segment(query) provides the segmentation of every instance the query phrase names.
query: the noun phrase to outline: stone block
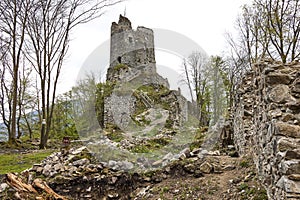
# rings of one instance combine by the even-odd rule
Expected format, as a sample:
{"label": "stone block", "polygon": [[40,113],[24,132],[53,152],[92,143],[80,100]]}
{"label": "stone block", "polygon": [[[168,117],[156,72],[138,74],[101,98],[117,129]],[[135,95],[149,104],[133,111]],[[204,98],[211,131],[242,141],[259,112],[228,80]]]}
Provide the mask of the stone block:
{"label": "stone block", "polygon": [[300,174],[292,174],[287,177],[291,180],[297,181],[300,181]]}
{"label": "stone block", "polygon": [[276,130],[276,135],[282,135],[288,137],[296,138],[300,138],[300,126],[296,125],[292,125],[287,123],[281,122],[277,122],[275,126],[276,126],[277,132]]}
{"label": "stone block", "polygon": [[201,164],[200,167],[200,171],[207,174],[211,173],[213,169],[213,167],[210,163],[206,162],[205,162]]}
{"label": "stone block", "polygon": [[300,141],[299,139],[285,138],[283,137],[278,140],[278,142],[277,146],[279,151],[283,152],[288,150],[292,150],[300,146]]}
{"label": "stone block", "polygon": [[289,92],[289,87],[286,85],[280,84],[278,85],[271,90],[269,94],[269,98],[272,102],[279,103],[284,103],[286,102],[291,98]]}
{"label": "stone block", "polygon": [[286,84],[286,85],[290,83],[292,78],[291,77],[290,75],[286,74],[284,74],[276,72],[272,72],[270,73],[266,76],[266,80],[267,84],[273,85],[276,84]]}
{"label": "stone block", "polygon": [[287,178],[289,177],[283,176],[282,176],[280,180],[277,182],[276,186],[283,189],[285,192],[290,193],[300,193],[300,182],[298,181],[294,181]]}
{"label": "stone block", "polygon": [[300,160],[299,160],[293,159],[295,160],[287,160],[280,163],[280,169],[281,173],[286,175],[295,174],[300,174]]}
{"label": "stone block", "polygon": [[294,150],[289,150],[286,152],[285,159],[289,159],[287,160],[294,159],[300,159],[300,149],[296,149]]}

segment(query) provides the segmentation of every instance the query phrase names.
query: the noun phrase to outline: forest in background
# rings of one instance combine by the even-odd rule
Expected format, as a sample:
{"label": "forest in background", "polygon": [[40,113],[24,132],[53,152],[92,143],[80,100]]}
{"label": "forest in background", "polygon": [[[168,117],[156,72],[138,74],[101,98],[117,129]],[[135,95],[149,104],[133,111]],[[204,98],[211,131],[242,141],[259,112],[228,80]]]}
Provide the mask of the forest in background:
{"label": "forest in background", "polygon": [[[86,23],[102,15],[105,9],[119,2],[104,0],[100,1],[82,0],[71,1],[67,0],[62,1],[50,0],[45,1],[39,0],[11,1],[5,0],[0,2],[0,58],[1,66],[0,73],[1,81],[0,96],[1,134],[7,135],[8,144],[14,146],[20,146],[20,141],[37,139],[39,143],[39,148],[44,149],[47,145],[48,139],[60,142],[64,136],[68,136],[72,139],[78,139],[76,128],[78,122],[74,120],[73,101],[75,96],[82,96],[85,101],[94,98],[92,95],[104,96],[108,83],[99,83],[96,77],[91,76],[88,80],[80,83],[67,93],[57,95],[57,84],[61,70],[64,66],[65,57],[70,43],[70,34],[75,27],[81,24]],[[236,21],[236,34],[226,33],[226,39],[231,48],[227,50],[227,54],[223,56],[217,56],[208,57],[200,52],[195,52],[183,60],[182,68],[183,72],[181,81],[189,87],[192,101],[197,105],[199,126],[203,127],[215,123],[221,117],[229,117],[229,111],[233,109],[236,87],[243,76],[250,68],[252,64],[260,60],[277,60],[285,63],[298,60],[300,55],[299,37],[300,29],[299,1],[295,0],[254,0],[248,5],[242,6],[241,12]]]}

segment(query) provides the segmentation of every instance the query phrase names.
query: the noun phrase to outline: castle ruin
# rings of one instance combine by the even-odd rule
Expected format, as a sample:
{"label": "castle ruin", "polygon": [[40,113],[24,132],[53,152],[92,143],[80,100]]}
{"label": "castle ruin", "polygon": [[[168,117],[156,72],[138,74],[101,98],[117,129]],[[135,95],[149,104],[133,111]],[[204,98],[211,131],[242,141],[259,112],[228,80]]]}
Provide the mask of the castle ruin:
{"label": "castle ruin", "polygon": [[[144,85],[158,85],[168,89],[169,91],[169,84],[167,79],[159,75],[156,70],[155,52],[154,45],[154,35],[153,30],[139,25],[135,31],[132,27],[130,20],[124,16],[120,15],[118,23],[113,22],[111,26],[110,61],[110,65],[107,72],[106,81],[108,82],[115,83],[114,92],[108,97],[106,97],[104,107],[104,124],[109,123],[115,124],[121,128],[125,128],[129,123],[132,118],[132,113],[136,110],[137,98],[136,96],[132,95],[133,91]],[[187,100],[177,91],[170,91],[167,97],[164,98],[172,101],[176,108],[174,108],[174,116],[169,116],[170,120],[177,119],[177,126],[187,119]],[[142,100],[146,107],[150,108],[154,102],[148,97],[146,93],[140,92],[138,98]]]}
{"label": "castle ruin", "polygon": [[144,84],[151,83],[155,83],[169,87],[168,80],[160,76],[156,71],[156,65],[154,47],[154,35],[153,30],[142,26],[138,26],[136,30],[132,29],[131,23],[129,19],[121,15],[119,16],[119,23],[113,22],[111,26],[110,56],[110,66],[107,73],[107,81],[119,81],[128,82],[132,80],[141,75],[145,78]]}

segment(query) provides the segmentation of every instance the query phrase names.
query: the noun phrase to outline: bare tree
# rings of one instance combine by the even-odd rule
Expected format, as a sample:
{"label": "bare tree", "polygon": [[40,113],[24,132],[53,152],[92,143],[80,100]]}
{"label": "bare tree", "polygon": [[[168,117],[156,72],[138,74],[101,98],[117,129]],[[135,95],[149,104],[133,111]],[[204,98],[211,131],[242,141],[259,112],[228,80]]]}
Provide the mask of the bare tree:
{"label": "bare tree", "polygon": [[209,123],[210,98],[209,93],[209,79],[207,73],[208,58],[207,55],[201,52],[194,52],[183,62],[184,72],[184,82],[188,85],[191,95],[193,101],[194,97],[197,110],[197,116],[199,120],[199,126],[207,126]]}
{"label": "bare tree", "polygon": [[270,39],[272,45],[275,49],[277,54],[280,58],[283,63],[293,60],[300,56],[299,47],[300,20],[300,6],[298,0],[277,0],[273,1],[269,0],[268,1],[257,1],[257,6],[262,6],[266,14],[268,23],[266,27],[267,28]]}
{"label": "bare tree", "polygon": [[[0,38],[2,47],[5,47],[6,58],[5,62],[2,62],[2,67],[8,69],[5,71],[11,75],[11,97],[10,102],[9,116],[8,120],[10,124],[9,132],[9,143],[15,143],[17,124],[17,116],[18,96],[19,70],[22,60],[22,50],[24,45],[25,39],[25,28],[27,24],[29,10],[31,5],[31,0],[12,0],[2,0],[0,3],[0,29],[1,33]],[[9,79],[6,79],[5,82],[9,81]]]}
{"label": "bare tree", "polygon": [[284,63],[297,59],[300,55],[300,42],[299,38],[300,30],[300,6],[298,0],[254,0],[251,6],[245,5],[243,8],[242,13],[237,20],[237,29],[239,34],[239,38],[234,40],[230,40],[231,46],[234,41],[234,45],[243,51],[243,54],[247,55],[247,59],[249,66],[260,59],[268,57],[274,59],[279,59]]}
{"label": "bare tree", "polygon": [[210,67],[210,72],[209,76],[211,84],[211,93],[210,91],[212,104],[211,113],[212,111],[211,125],[214,125],[220,118],[224,117],[227,113],[227,108],[228,106],[226,100],[228,94],[227,92],[228,88],[228,84],[227,82],[228,80],[224,70],[225,62],[222,57],[218,56],[212,56],[210,60],[210,64],[209,69]]}
{"label": "bare tree", "polygon": [[194,97],[191,81],[191,77],[190,77],[191,75],[189,73],[190,70],[188,70],[188,64],[186,59],[183,60],[184,73],[185,79],[183,79],[183,82],[188,86],[190,94],[191,100],[193,103],[194,101]]}
{"label": "bare tree", "polygon": [[[24,64],[19,74],[19,78],[18,97],[18,105],[17,126],[17,138],[19,139],[22,135],[26,126],[27,130],[31,139],[32,135],[32,132],[31,125],[29,122],[27,115],[33,114],[32,113],[36,107],[36,97],[30,94],[30,93],[33,88],[32,81],[31,82],[32,76],[32,68],[26,68],[25,64]],[[23,124],[24,120],[25,122],[25,127]],[[25,128],[21,129],[22,125]]]}
{"label": "bare tree", "polygon": [[28,58],[38,75],[41,93],[41,118],[43,121],[41,131],[41,135],[40,148],[45,148],[49,135],[55,102],[57,85],[65,57],[68,50],[71,32],[76,26],[90,21],[102,15],[104,8],[120,2],[121,1],[105,0],[98,1],[92,0],[35,0],[31,11],[29,15],[29,20],[27,26],[27,31],[30,38],[30,42],[27,46],[29,55]]}
{"label": "bare tree", "polygon": [[[1,116],[2,120],[6,128],[9,137],[11,134],[11,99],[12,101],[11,95],[11,91],[10,82],[7,82],[7,77],[6,77],[8,73],[6,72],[7,68],[3,66],[2,70],[1,68],[0,71],[0,89],[1,89],[0,93],[0,97],[1,109],[0,108]],[[2,61],[3,63],[3,58]]]}

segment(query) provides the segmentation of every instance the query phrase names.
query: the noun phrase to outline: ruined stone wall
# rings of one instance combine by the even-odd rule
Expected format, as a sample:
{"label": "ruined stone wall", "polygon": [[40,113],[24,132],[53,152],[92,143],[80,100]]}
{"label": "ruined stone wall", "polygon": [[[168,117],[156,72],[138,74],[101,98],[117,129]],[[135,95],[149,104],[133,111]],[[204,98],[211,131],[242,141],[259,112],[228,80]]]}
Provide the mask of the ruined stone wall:
{"label": "ruined stone wall", "polygon": [[[133,30],[129,19],[120,15],[118,23],[113,22],[111,28],[110,60],[110,65],[107,72],[106,81],[115,83],[114,94],[105,98],[104,115],[104,123],[113,123],[117,125],[121,128],[127,126],[130,120],[130,116],[134,109],[134,103],[136,100],[132,95],[133,91],[144,85],[149,85],[154,84],[163,86],[169,88],[168,80],[159,75],[156,70],[156,65],[154,47],[154,34],[152,29],[140,26],[135,30]],[[186,99],[178,94],[178,98],[174,98],[179,105],[178,109],[176,109],[180,123],[187,120],[187,112]],[[117,91],[122,91],[119,95]],[[126,94],[121,94],[125,92],[126,90]]]}
{"label": "ruined stone wall", "polygon": [[300,63],[293,63],[284,65],[279,63],[271,63],[266,61],[254,65],[252,71],[247,74],[242,81],[237,92],[233,127],[234,125],[234,138],[236,147],[241,155],[248,154],[253,157],[259,176],[267,190],[269,199],[300,199]]}
{"label": "ruined stone wall", "polygon": [[131,120],[130,115],[133,113],[134,109],[134,103],[136,99],[133,95],[129,93],[127,94],[121,94],[117,92],[115,92],[110,96],[105,98],[104,103],[105,101],[105,105],[104,114],[105,114],[104,123],[105,125],[109,124],[113,124],[118,126],[120,129],[125,130],[129,124]]}
{"label": "ruined stone wall", "polygon": [[131,22],[127,18],[120,15],[118,24],[114,22],[112,23],[111,30],[110,58],[110,67],[113,67],[119,64],[125,64],[133,68],[140,66],[145,66],[145,69],[152,73],[156,73],[154,45],[154,35],[153,30],[145,27],[139,27],[134,31],[131,26]]}

